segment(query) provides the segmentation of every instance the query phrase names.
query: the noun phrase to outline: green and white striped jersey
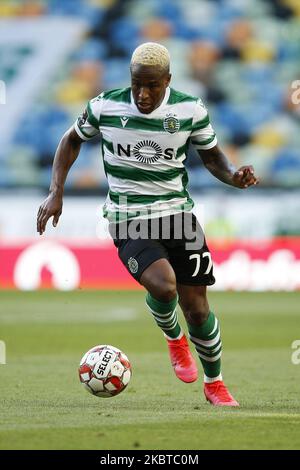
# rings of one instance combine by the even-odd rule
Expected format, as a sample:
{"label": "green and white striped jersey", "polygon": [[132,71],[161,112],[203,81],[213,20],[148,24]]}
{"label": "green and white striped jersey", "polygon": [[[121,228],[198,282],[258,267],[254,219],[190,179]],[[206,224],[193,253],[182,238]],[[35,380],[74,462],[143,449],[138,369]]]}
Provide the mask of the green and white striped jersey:
{"label": "green and white striped jersey", "polygon": [[109,191],[104,207],[104,215],[108,220],[117,222],[128,219],[157,217],[175,214],[184,211],[190,211],[194,204],[187,190],[188,178],[184,163],[188,146],[190,142],[198,149],[209,149],[217,145],[217,138],[209,120],[207,111],[201,100],[168,87],[161,105],[149,114],[144,114],[139,111],[134,102],[130,87],[103,92],[97,97],[89,101],[86,110],[75,123],[75,129],[81,139],[88,140],[100,133],[101,137],[104,168],[108,179]]}

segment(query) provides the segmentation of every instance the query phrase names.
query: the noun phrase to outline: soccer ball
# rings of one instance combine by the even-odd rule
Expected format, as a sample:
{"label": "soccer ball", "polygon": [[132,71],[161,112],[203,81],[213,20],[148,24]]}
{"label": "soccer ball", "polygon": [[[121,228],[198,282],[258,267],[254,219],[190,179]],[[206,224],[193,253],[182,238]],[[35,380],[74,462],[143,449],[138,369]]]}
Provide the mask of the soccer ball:
{"label": "soccer ball", "polygon": [[87,352],[81,359],[79,369],[79,379],[87,391],[98,397],[108,398],[117,395],[125,389],[129,382],[132,374],[131,365],[126,355],[119,349],[109,345],[98,345]]}

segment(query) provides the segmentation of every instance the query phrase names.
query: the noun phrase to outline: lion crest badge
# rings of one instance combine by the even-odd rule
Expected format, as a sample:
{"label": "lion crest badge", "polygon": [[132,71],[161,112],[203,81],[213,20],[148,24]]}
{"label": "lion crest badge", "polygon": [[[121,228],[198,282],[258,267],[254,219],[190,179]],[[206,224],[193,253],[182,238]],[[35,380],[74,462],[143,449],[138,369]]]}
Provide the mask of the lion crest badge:
{"label": "lion crest badge", "polygon": [[132,257],[130,257],[128,261],[128,267],[130,271],[132,274],[136,274],[138,271],[138,263],[136,259]]}
{"label": "lion crest badge", "polygon": [[163,126],[165,131],[171,134],[173,134],[179,131],[180,127],[180,122],[176,115],[169,113],[171,114],[167,114],[163,122]]}

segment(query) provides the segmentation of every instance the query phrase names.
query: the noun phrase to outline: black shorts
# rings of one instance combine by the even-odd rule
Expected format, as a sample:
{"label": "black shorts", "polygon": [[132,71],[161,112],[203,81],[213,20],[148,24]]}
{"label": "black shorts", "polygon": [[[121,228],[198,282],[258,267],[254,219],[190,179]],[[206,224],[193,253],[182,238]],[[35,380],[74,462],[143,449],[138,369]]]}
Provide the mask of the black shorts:
{"label": "black shorts", "polygon": [[169,261],[175,272],[177,282],[186,285],[213,285],[215,281],[210,251],[207,246],[202,228],[193,213],[181,213],[172,216],[146,220],[142,219],[114,224],[110,224],[109,229],[111,235],[118,250],[119,257],[131,275],[139,282],[142,274],[146,268],[159,259],[164,258]]}

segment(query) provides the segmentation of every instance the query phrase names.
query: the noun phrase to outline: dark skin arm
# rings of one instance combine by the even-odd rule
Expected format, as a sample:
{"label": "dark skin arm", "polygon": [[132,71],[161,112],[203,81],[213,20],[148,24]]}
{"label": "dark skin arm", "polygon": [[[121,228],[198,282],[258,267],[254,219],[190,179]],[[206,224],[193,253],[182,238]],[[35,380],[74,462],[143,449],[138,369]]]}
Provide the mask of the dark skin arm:
{"label": "dark skin arm", "polygon": [[259,183],[259,179],[255,177],[253,168],[251,165],[247,166],[243,166],[237,169],[232,165],[224,154],[221,150],[217,144],[216,146],[211,149],[207,150],[197,150],[205,166],[216,178],[225,183],[232,186],[243,189],[250,187],[248,186],[256,185]]}
{"label": "dark skin arm", "polygon": [[53,163],[51,183],[48,196],[44,201],[39,208],[37,218],[37,231],[41,236],[44,232],[49,218],[53,216],[53,225],[55,228],[62,212],[64,184],[69,171],[79,154],[82,142],[84,142],[78,135],[72,126],[63,136],[58,146]]}

